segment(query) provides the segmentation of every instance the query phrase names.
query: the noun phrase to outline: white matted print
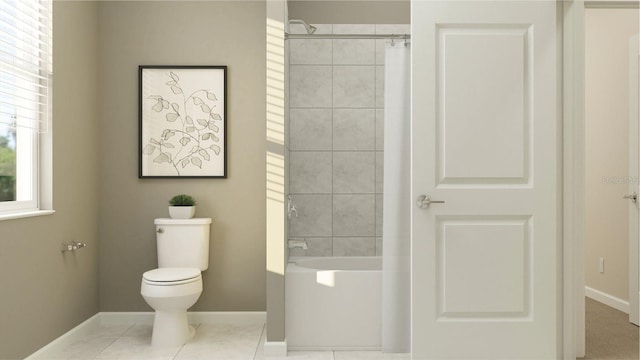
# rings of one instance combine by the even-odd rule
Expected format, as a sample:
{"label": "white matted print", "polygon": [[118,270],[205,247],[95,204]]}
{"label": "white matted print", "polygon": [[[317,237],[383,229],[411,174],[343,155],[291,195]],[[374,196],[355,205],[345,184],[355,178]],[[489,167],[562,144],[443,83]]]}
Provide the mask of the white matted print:
{"label": "white matted print", "polygon": [[139,123],[140,129],[139,178],[190,177],[226,177],[226,66],[139,66]]}

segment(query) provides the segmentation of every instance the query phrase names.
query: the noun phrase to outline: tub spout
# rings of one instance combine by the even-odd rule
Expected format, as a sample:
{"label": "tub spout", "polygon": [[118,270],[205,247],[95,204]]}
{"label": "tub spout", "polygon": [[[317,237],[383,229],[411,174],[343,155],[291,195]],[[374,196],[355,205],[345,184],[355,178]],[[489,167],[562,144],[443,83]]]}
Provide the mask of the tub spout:
{"label": "tub spout", "polygon": [[306,240],[302,239],[291,239],[289,240],[288,241],[288,248],[292,249],[293,248],[301,248],[304,250],[308,250],[308,245]]}

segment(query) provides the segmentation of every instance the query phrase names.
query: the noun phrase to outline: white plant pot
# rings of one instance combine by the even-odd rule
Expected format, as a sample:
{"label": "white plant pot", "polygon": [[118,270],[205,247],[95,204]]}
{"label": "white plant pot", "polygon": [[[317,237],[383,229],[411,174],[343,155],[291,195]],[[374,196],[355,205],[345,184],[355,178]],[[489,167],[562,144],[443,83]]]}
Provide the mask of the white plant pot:
{"label": "white plant pot", "polygon": [[195,214],[196,208],[195,206],[169,206],[169,213],[171,218],[176,219],[188,219],[192,218]]}

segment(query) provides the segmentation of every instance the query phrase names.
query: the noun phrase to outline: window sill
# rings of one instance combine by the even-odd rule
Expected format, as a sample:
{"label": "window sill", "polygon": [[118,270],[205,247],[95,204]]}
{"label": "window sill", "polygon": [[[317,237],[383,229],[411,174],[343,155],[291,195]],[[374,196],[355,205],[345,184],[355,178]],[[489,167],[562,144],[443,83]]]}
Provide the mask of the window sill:
{"label": "window sill", "polygon": [[0,214],[0,221],[32,217],[47,215],[51,215],[51,214],[55,213],[55,210],[29,210],[31,211],[16,212],[12,213]]}

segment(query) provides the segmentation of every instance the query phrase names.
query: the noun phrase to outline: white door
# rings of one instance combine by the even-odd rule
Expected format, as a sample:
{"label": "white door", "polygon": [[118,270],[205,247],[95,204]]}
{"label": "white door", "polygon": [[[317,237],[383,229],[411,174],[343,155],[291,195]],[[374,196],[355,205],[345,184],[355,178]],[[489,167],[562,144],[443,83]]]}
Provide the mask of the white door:
{"label": "white door", "polygon": [[637,325],[640,325],[639,316],[639,268],[638,264],[639,260],[639,220],[640,213],[637,200],[640,192],[639,183],[640,179],[639,166],[640,161],[639,156],[639,139],[640,135],[639,128],[639,94],[640,78],[639,55],[640,57],[639,45],[640,37],[637,35],[630,40],[630,56],[629,89],[630,95],[629,102],[630,106],[629,121],[629,130],[630,134],[629,143],[629,174],[630,178],[629,185],[629,194],[636,194],[636,201],[629,201],[630,210],[629,215],[629,290],[630,295],[629,321]]}
{"label": "white door", "polygon": [[562,345],[558,323],[562,318],[559,288],[560,208],[560,126],[558,92],[558,52],[555,1],[472,1],[412,1],[412,194],[415,202],[420,195],[428,195],[432,201],[445,201],[420,208],[415,203],[412,213],[412,359],[554,359]]}

